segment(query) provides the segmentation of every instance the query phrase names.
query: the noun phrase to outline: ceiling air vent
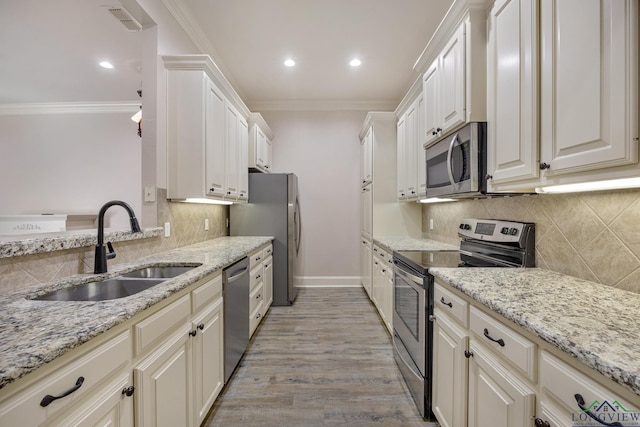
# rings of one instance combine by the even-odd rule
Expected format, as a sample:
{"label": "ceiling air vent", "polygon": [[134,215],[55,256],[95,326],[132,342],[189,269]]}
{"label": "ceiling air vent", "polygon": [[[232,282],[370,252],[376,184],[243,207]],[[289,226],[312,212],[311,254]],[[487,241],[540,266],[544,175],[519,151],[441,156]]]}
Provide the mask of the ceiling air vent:
{"label": "ceiling air vent", "polygon": [[104,7],[130,31],[139,31],[142,29],[142,25],[123,7],[119,5],[109,5]]}

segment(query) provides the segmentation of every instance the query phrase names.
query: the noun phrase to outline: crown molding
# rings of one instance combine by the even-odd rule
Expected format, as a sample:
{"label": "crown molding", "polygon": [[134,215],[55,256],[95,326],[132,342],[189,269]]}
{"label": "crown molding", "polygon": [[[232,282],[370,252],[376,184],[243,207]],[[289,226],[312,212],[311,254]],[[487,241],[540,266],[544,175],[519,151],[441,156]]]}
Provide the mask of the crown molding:
{"label": "crown molding", "polygon": [[396,116],[399,118],[409,107],[422,93],[423,88],[422,75],[420,75],[414,82],[405,95],[395,110]]}
{"label": "crown molding", "polygon": [[305,100],[279,100],[258,102],[249,102],[249,108],[253,111],[377,111],[394,110],[398,102],[379,100],[368,101],[364,100],[323,100],[307,99]]}
{"label": "crown molding", "polygon": [[266,122],[261,114],[253,112],[249,114],[248,120],[249,128],[253,125],[257,125],[262,131],[269,140],[273,140],[274,136],[275,136],[273,132]]}
{"label": "crown molding", "polygon": [[31,103],[9,104],[0,104],[0,116],[9,115],[26,115],[49,114],[87,114],[134,113],[140,110],[141,102],[95,102],[91,103],[83,102],[55,102],[53,103]]}
{"label": "crown molding", "polygon": [[397,121],[397,117],[395,112],[391,111],[371,111],[366,116],[359,134],[360,140],[362,140],[366,134],[368,130],[372,125],[374,121],[389,121],[395,124]]}

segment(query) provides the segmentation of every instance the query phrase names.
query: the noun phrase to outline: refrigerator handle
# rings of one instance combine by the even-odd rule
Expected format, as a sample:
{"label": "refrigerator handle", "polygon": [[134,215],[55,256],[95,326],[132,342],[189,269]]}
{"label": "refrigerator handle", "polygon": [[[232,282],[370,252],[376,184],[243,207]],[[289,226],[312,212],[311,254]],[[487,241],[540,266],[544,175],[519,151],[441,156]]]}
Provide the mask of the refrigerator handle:
{"label": "refrigerator handle", "polygon": [[294,236],[296,248],[296,256],[299,252],[300,243],[301,237],[301,223],[300,206],[298,197],[296,196],[294,215],[294,220],[295,232]]}

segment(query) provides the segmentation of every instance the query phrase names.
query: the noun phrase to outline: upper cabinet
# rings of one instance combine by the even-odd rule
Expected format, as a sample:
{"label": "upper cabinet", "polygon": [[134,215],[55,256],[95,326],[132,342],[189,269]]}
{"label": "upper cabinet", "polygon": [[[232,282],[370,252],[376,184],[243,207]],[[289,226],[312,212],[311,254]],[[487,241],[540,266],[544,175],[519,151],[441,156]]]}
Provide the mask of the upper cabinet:
{"label": "upper cabinet", "polygon": [[272,170],[272,150],[271,146],[274,136],[272,131],[259,113],[251,113],[249,117],[249,169],[269,174]]}
{"label": "upper cabinet", "polygon": [[[424,117],[424,127],[420,136],[422,143],[430,143],[470,121],[486,121],[486,20],[484,7],[468,9],[463,15],[461,22],[456,23],[448,37],[444,41],[427,70],[423,75]],[[420,62],[426,54],[424,52]],[[441,32],[438,36],[443,37]]]}
{"label": "upper cabinet", "polygon": [[516,190],[551,185],[638,176],[638,2],[633,0],[548,0],[500,0],[495,2],[489,16],[488,81],[488,170],[490,191]]}
{"label": "upper cabinet", "polygon": [[248,199],[248,145],[249,133],[247,119],[249,112],[230,86],[222,89],[226,83],[209,57],[205,55],[163,56],[167,73],[167,198],[176,200],[193,199],[203,199],[245,203]]}
{"label": "upper cabinet", "polygon": [[373,141],[372,128],[369,128],[364,136],[361,141],[361,183],[362,187],[369,185],[373,180]]}
{"label": "upper cabinet", "polygon": [[424,133],[424,96],[420,90],[416,97],[408,106],[404,112],[400,113],[397,125],[397,196],[399,201],[415,201],[426,195],[426,166],[423,145],[424,141],[422,137]]}

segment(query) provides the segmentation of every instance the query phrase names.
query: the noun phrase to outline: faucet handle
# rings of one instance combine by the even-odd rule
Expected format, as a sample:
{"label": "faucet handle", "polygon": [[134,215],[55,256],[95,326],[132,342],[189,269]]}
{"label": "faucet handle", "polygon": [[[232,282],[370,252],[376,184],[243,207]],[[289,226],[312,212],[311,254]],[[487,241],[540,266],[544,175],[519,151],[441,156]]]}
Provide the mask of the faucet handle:
{"label": "faucet handle", "polygon": [[112,259],[116,257],[116,254],[113,247],[111,242],[107,242],[108,252],[106,255],[107,259]]}

